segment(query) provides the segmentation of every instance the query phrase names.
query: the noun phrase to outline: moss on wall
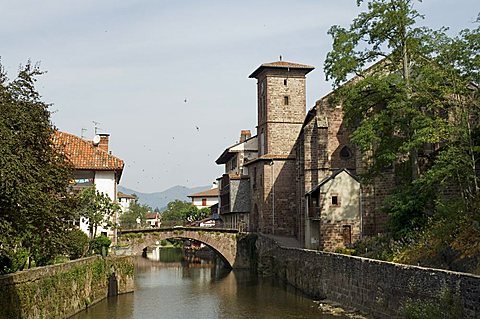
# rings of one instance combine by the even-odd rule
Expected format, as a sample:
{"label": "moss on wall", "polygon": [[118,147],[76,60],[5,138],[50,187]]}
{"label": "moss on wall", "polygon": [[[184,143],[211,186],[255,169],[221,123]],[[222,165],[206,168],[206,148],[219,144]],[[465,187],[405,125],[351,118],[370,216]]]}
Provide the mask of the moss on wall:
{"label": "moss on wall", "polygon": [[102,299],[108,295],[109,281],[114,276],[118,285],[117,293],[123,293],[133,291],[133,281],[134,269],[133,260],[128,257],[109,258],[103,259],[99,256],[95,256],[57,265],[37,268],[0,277],[0,319],[33,318],[66,318]]}

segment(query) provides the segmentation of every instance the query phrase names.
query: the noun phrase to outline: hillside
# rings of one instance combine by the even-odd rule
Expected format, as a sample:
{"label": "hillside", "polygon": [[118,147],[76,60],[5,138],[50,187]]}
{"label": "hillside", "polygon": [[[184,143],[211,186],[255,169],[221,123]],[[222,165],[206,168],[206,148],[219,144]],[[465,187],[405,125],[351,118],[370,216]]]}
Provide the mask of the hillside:
{"label": "hillside", "polygon": [[177,199],[187,201],[191,200],[186,196],[191,194],[209,189],[211,186],[209,185],[205,186],[201,186],[190,188],[183,186],[176,185],[161,192],[148,193],[144,193],[140,192],[121,186],[118,187],[118,191],[122,192],[126,194],[136,194],[139,200],[139,203],[148,205],[154,209],[157,207],[161,210],[165,209],[169,202]]}

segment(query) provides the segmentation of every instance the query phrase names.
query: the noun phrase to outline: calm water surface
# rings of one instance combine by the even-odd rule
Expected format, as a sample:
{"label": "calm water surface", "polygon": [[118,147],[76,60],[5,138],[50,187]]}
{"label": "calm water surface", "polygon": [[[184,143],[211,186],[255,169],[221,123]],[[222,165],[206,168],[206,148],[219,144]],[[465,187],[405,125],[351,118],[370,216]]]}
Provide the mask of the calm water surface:
{"label": "calm water surface", "polygon": [[246,271],[235,271],[227,272],[221,267],[210,264],[190,264],[175,262],[168,263],[151,261],[143,259],[138,262],[136,277],[136,292],[107,299],[72,318],[77,319],[93,319],[116,318],[120,319],[141,318],[177,318],[182,319],[189,318],[204,318],[235,319],[239,318],[252,319],[282,318],[329,319],[333,318],[340,319],[347,317],[331,316],[320,313],[313,301],[290,289],[271,280],[260,279]]}

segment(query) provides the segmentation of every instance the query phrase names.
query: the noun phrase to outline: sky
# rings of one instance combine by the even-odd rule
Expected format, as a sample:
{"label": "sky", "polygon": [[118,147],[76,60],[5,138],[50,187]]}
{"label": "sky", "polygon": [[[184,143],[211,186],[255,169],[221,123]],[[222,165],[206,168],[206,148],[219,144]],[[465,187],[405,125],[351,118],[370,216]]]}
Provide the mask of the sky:
{"label": "sky", "polygon": [[[204,0],[0,0],[0,61],[10,78],[14,77],[20,66],[29,60],[40,63],[41,69],[48,72],[39,78],[37,87],[44,101],[51,104],[52,122],[59,130],[92,139],[96,125],[98,133],[109,133],[112,154],[126,161],[120,184],[140,192],[158,192],[176,185],[191,187],[210,184],[223,173],[223,167],[214,163],[225,148],[237,142],[242,129],[249,129],[256,135],[256,80],[247,78],[260,64],[279,60],[280,55],[287,61],[312,65],[317,68],[307,76],[307,109],[331,90],[331,85],[324,80],[323,63],[332,41],[327,32],[332,25],[348,26],[353,18],[366,7],[357,8],[355,0],[277,0],[273,1],[251,0],[236,1]],[[465,28],[473,28],[480,6],[479,0],[425,0],[415,6],[426,18],[420,22],[433,28],[448,27],[452,36]]]}

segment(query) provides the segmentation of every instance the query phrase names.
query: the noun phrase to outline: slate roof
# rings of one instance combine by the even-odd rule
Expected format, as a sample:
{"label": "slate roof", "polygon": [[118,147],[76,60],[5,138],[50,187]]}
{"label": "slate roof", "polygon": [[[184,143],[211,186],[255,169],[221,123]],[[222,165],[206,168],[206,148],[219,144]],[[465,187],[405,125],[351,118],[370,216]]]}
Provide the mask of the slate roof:
{"label": "slate roof", "polygon": [[215,188],[196,193],[187,196],[192,198],[195,197],[218,197],[219,193],[219,189],[218,188]]}
{"label": "slate roof", "polygon": [[325,178],[315,187],[310,191],[305,194],[305,196],[309,195],[316,191],[325,184],[329,181],[333,179],[338,175],[343,172],[345,172],[350,176],[356,181],[359,183],[361,183],[360,182],[356,176],[351,173],[348,169],[344,168],[343,168],[331,173],[333,174]]}
{"label": "slate roof", "polygon": [[288,69],[299,69],[307,71],[306,73],[308,73],[314,69],[314,67],[310,65],[301,64],[284,61],[274,61],[276,62],[265,63],[259,66],[249,77],[250,78],[255,78],[263,69],[267,68]]}
{"label": "slate roof", "polygon": [[94,145],[92,141],[86,140],[72,134],[55,130],[53,140],[54,145],[58,146],[72,164],[75,169],[86,170],[111,170],[122,171],[124,166],[124,161],[114,156]]}

